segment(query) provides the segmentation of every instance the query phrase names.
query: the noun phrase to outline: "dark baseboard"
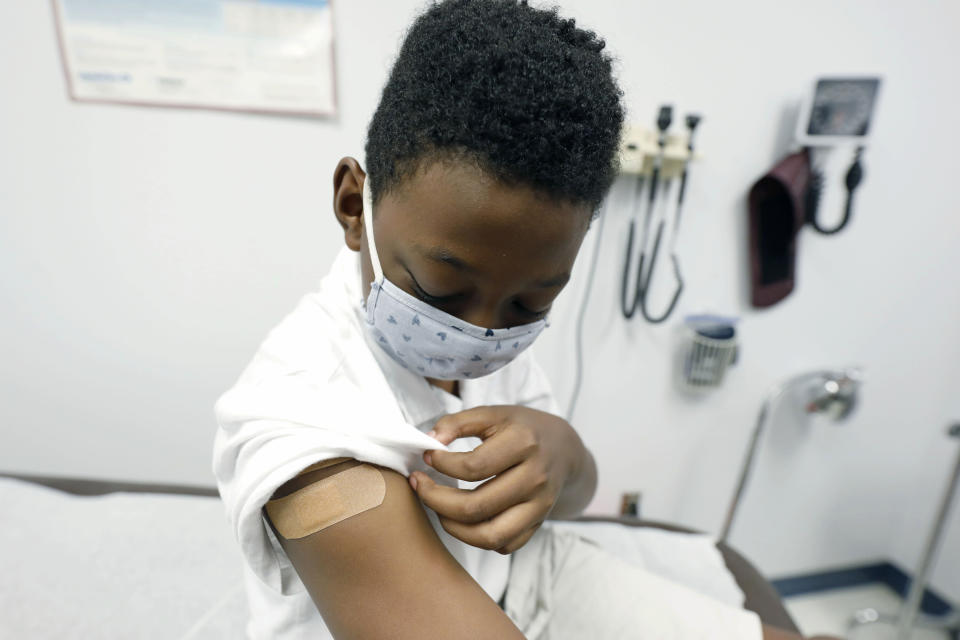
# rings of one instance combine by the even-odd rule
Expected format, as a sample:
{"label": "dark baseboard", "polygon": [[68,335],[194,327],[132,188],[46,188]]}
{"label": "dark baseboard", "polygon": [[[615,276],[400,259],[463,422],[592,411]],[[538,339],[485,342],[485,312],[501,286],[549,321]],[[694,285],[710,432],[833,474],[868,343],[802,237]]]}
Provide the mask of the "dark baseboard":
{"label": "dark baseboard", "polygon": [[215,497],[219,497],[218,490],[214,487],[203,487],[180,485],[148,483],[49,476],[0,472],[0,477],[7,477],[29,482],[76,495],[90,496],[97,495],[103,495],[115,492],[155,493]]}
{"label": "dark baseboard", "polygon": [[[792,596],[873,583],[881,583],[887,585],[905,599],[913,578],[890,561],[873,564],[819,572],[770,580],[782,598]],[[947,600],[927,587],[922,601],[921,610],[929,615],[945,615],[953,612],[953,607]]]}

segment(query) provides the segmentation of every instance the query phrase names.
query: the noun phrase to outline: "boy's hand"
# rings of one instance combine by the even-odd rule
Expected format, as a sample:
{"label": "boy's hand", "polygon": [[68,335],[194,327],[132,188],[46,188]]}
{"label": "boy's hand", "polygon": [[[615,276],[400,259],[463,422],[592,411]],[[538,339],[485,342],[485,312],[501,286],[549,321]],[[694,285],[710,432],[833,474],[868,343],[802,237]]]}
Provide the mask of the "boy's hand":
{"label": "boy's hand", "polygon": [[520,406],[484,406],[444,416],[435,425],[433,436],[446,445],[459,437],[478,436],[484,442],[471,452],[427,451],[424,455],[425,462],[442,473],[461,480],[478,481],[497,476],[470,491],[435,484],[426,474],[415,472],[410,475],[410,483],[424,504],[436,511],[443,528],[453,536],[473,546],[510,553],[524,545],[549,515],[569,479],[577,475],[586,451],[578,435],[566,421],[552,414]]}

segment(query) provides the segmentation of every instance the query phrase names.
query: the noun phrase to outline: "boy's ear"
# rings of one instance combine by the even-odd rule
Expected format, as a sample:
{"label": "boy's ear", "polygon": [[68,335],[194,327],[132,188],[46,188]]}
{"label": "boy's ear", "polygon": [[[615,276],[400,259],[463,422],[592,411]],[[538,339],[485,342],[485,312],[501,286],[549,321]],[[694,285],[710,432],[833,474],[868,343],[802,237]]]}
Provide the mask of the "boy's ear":
{"label": "boy's ear", "polygon": [[333,201],[333,209],[338,222],[344,230],[346,244],[352,251],[360,251],[363,226],[361,216],[363,209],[362,187],[367,174],[361,169],[357,160],[351,157],[343,157],[338,164],[334,172],[333,181],[334,190]]}

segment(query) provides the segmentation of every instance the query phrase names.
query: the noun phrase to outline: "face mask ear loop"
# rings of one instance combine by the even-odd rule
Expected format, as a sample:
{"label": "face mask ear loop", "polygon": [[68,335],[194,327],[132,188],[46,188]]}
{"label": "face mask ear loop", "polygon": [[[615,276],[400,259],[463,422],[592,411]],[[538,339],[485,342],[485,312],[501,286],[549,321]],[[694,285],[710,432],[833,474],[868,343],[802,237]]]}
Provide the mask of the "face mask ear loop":
{"label": "face mask ear loop", "polygon": [[369,178],[364,178],[363,191],[363,216],[368,244],[368,248],[374,273],[374,282],[378,287],[382,285],[384,279],[374,237],[373,226],[373,213],[372,196]]}

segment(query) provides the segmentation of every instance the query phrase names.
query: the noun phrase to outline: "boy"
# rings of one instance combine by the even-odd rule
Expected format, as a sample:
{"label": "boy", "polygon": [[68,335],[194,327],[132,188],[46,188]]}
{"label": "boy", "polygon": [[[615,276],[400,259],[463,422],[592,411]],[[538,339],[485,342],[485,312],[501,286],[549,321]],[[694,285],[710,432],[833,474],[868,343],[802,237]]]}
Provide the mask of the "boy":
{"label": "boy", "polygon": [[593,457],[559,412],[544,374],[526,349],[544,327],[551,304],[567,282],[586,230],[616,175],[624,112],[603,41],[555,14],[509,0],[452,0],[430,6],[409,29],[368,130],[365,170],[355,158],[342,158],[333,174],[333,210],[346,242],[319,291],[309,296],[271,332],[235,386],[218,401],[214,473],[243,552],[251,614],[247,632],[253,638],[523,638],[521,632],[498,605],[507,588],[511,554],[528,542],[545,520],[574,517],[589,503],[597,483]]}

